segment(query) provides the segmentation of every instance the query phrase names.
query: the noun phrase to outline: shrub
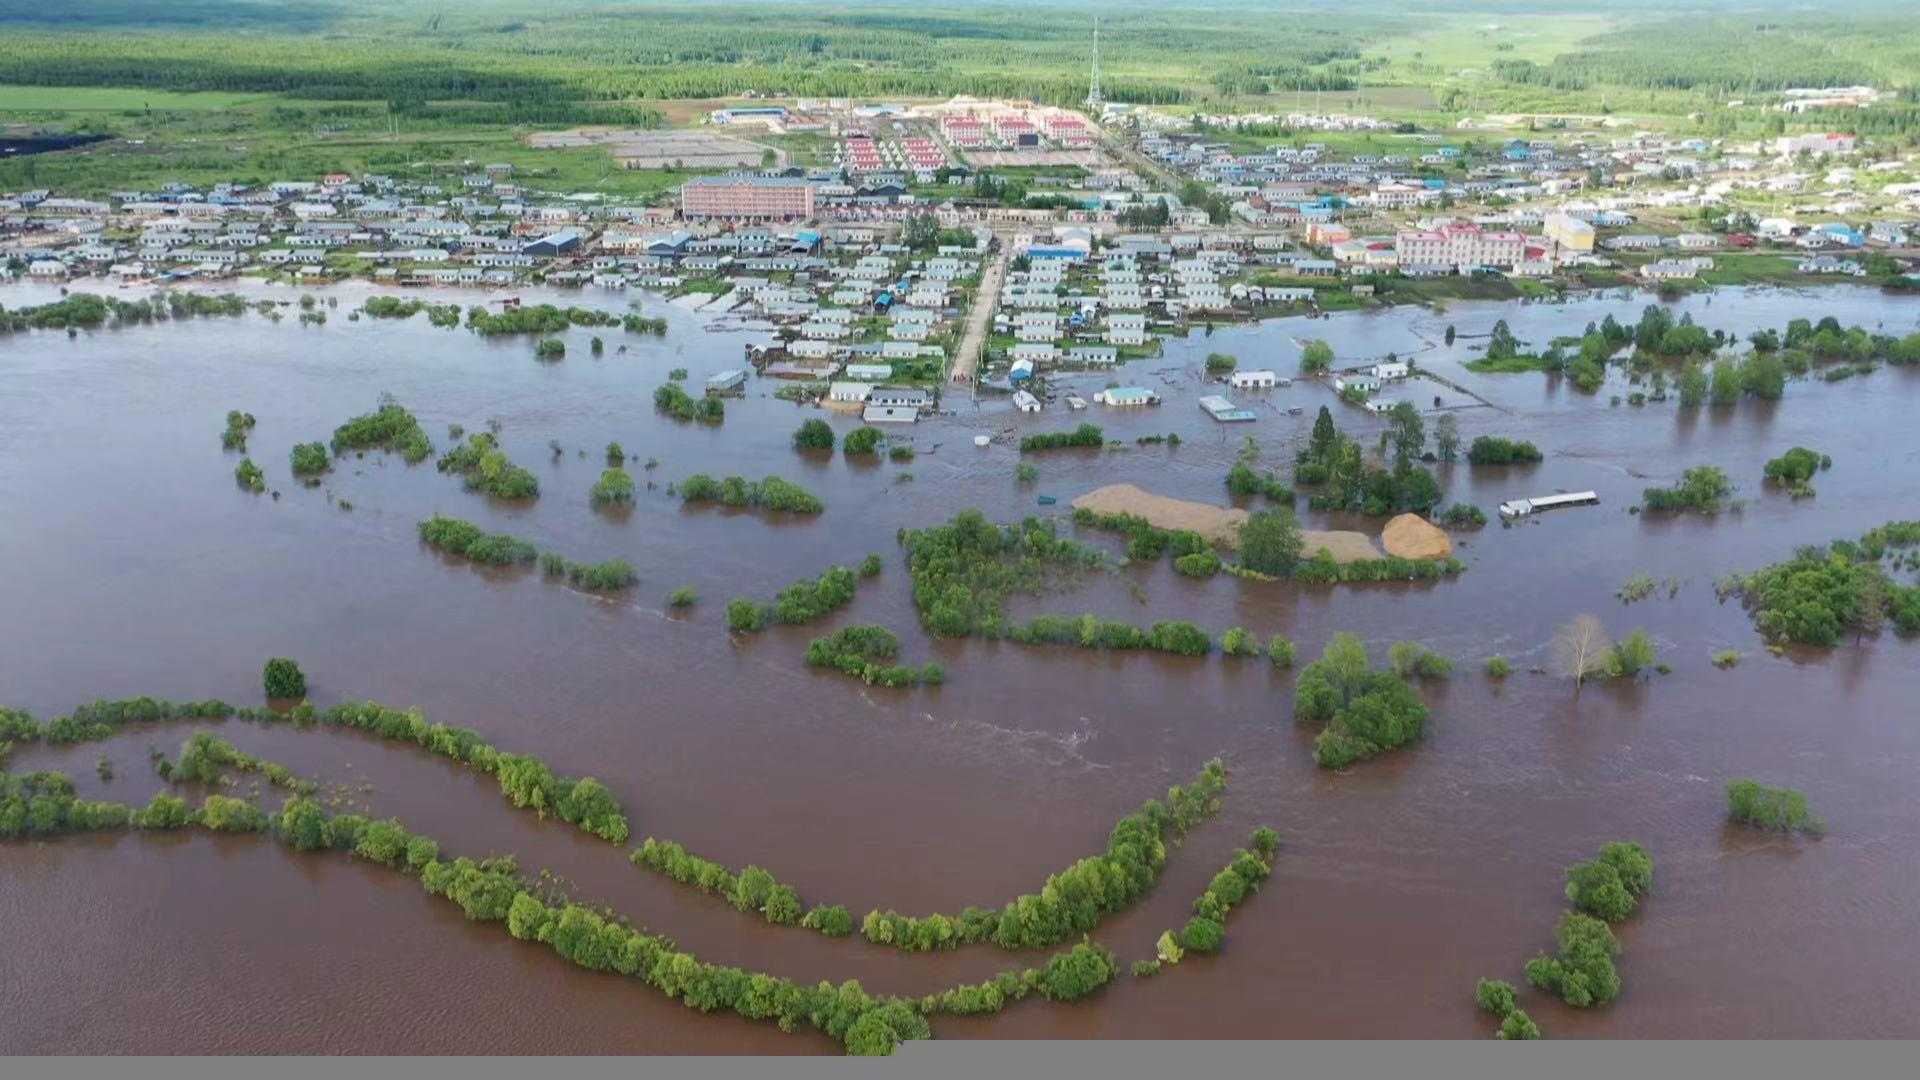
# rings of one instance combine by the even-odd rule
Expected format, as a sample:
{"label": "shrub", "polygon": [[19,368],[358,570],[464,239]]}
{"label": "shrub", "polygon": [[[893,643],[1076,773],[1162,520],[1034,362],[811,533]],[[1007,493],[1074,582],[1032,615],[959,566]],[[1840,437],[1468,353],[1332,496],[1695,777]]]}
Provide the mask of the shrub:
{"label": "shrub", "polygon": [[1741,653],[1736,649],[1728,649],[1715,653],[1711,661],[1717,667],[1724,669],[1732,668],[1738,665],[1741,659]]}
{"label": "shrub", "polygon": [[1241,565],[1256,572],[1272,575],[1289,575],[1299,564],[1303,545],[1298,522],[1291,510],[1282,507],[1251,514],[1241,526],[1239,532]]}
{"label": "shrub", "polygon": [[1222,559],[1213,551],[1209,549],[1181,556],[1172,561],[1176,571],[1184,575],[1197,578],[1210,578],[1219,572],[1222,566]]}
{"label": "shrub", "polygon": [[1035,483],[1038,477],[1038,469],[1032,463],[1020,462],[1015,465],[1014,472],[1016,481],[1025,484]]}
{"label": "shrub", "polygon": [[1022,438],[1019,448],[1022,453],[1066,448],[1087,447],[1102,447],[1106,443],[1102,427],[1089,423],[1082,423],[1072,431],[1046,433],[1029,435]]}
{"label": "shrub", "polygon": [[682,608],[693,606],[697,597],[696,590],[688,585],[672,589],[666,596],[665,601],[669,607]]}
{"label": "shrub", "polygon": [[1392,674],[1370,671],[1364,646],[1351,633],[1337,632],[1320,659],[1302,669],[1295,688],[1295,715],[1300,721],[1326,724],[1315,743],[1315,762],[1324,767],[1342,767],[1406,743],[1422,735],[1427,709],[1410,687]]}
{"label": "shrub", "polygon": [[847,433],[842,440],[843,452],[850,454],[875,454],[885,435],[878,429],[868,426],[864,426]]}
{"label": "shrub", "polygon": [[1270,663],[1275,667],[1292,667],[1295,661],[1295,644],[1279,635],[1274,635],[1268,644],[1267,653]]}
{"label": "shrub", "polygon": [[869,553],[862,561],[858,568],[858,575],[862,578],[871,578],[879,575],[883,568],[883,562],[879,553]]}
{"label": "shrub", "polygon": [[1222,374],[1233,371],[1237,365],[1237,360],[1233,355],[1215,352],[1208,355],[1205,362],[1206,371],[1211,374]]}
{"label": "shrub", "polygon": [[278,700],[304,698],[307,692],[307,684],[303,673],[295,660],[284,658],[272,658],[267,661],[263,670],[263,686],[266,698]]}
{"label": "shrub", "polygon": [[1579,1008],[1611,1002],[1619,995],[1620,979],[1612,958],[1620,952],[1618,942],[1605,922],[1573,911],[1563,913],[1555,930],[1560,952],[1554,958],[1541,954],[1526,964],[1526,975],[1529,983],[1538,988],[1558,992],[1568,1005]]}
{"label": "shrub", "polygon": [[256,493],[265,490],[265,480],[263,471],[249,458],[242,458],[235,470],[235,479],[243,488]]}
{"label": "shrub", "polygon": [[1793,789],[1765,786],[1754,780],[1742,778],[1729,781],[1726,788],[1730,818],[1735,821],[1781,832],[1803,831],[1813,835],[1824,834],[1824,824],[1812,816],[1805,795]]}
{"label": "shrub", "polygon": [[1223,634],[1220,640],[1220,645],[1223,653],[1229,656],[1259,656],[1263,652],[1256,639],[1243,628],[1233,627]]}
{"label": "shrub", "polygon": [[1183,929],[1180,936],[1180,945],[1189,952],[1210,953],[1218,949],[1224,937],[1224,929],[1220,923],[1212,919],[1201,916],[1193,916]]}
{"label": "shrub", "polygon": [[1511,673],[1511,663],[1502,656],[1496,655],[1487,658],[1484,663],[1485,672],[1490,677],[1497,679],[1503,679]]}
{"label": "shrub", "polygon": [[1488,519],[1482,510],[1475,505],[1457,503],[1446,508],[1437,514],[1437,519],[1441,525],[1450,528],[1468,528],[1484,526]]}
{"label": "shrub", "polygon": [[740,598],[733,598],[727,605],[727,620],[729,629],[736,632],[755,631],[765,625],[769,612],[765,606]]}
{"label": "shrub", "polygon": [[349,451],[379,447],[400,452],[407,464],[417,464],[432,455],[432,445],[413,414],[393,400],[385,397],[375,412],[353,418],[336,428],[331,441],[332,452],[336,455]]}
{"label": "shrub", "polygon": [[1468,448],[1467,459],[1472,465],[1498,465],[1538,463],[1544,459],[1541,452],[1534,443],[1491,436],[1481,436],[1474,439]]}
{"label": "shrub", "polygon": [[595,506],[613,503],[631,503],[635,497],[636,485],[632,477],[620,468],[608,468],[603,471],[600,477],[590,488],[590,500]]}
{"label": "shrub", "polygon": [[819,498],[798,485],[776,476],[769,476],[755,482],[749,482],[737,476],[730,476],[718,481],[706,474],[694,474],[686,479],[678,489],[684,502],[693,503],[712,501],[735,507],[754,507],[798,513],[821,513],[825,505]]}
{"label": "shrub", "polygon": [[1245,460],[1236,462],[1230,469],[1225,482],[1230,494],[1238,496],[1264,495],[1274,501],[1290,503],[1294,497],[1293,491],[1280,482],[1277,476],[1270,471],[1263,474],[1255,471]]}
{"label": "shrub", "polygon": [[290,455],[292,470],[296,476],[304,476],[317,475],[326,471],[331,463],[326,446],[318,442],[294,445]]}
{"label": "shrub", "polygon": [[1495,1037],[1502,1040],[1523,1041],[1537,1040],[1541,1038],[1541,1032],[1536,1022],[1532,1021],[1525,1011],[1515,1008],[1504,1017]]}
{"label": "shrub", "polygon": [[1648,510],[1715,512],[1721,508],[1721,500],[1732,491],[1732,485],[1723,471],[1710,465],[1686,469],[1679,484],[1670,488],[1648,488],[1643,491],[1643,500]]}
{"label": "shrub", "polygon": [[625,457],[624,451],[620,443],[613,441],[608,444],[605,454],[607,463],[611,466],[615,466],[623,464]]}
{"label": "shrub", "polygon": [[436,514],[416,526],[421,541],[449,553],[487,564],[507,565],[531,562],[538,556],[534,545],[505,534],[487,534],[473,523]]}
{"label": "shrub", "polygon": [[638,581],[638,574],[628,561],[620,559],[612,559],[590,564],[577,562],[552,553],[541,556],[541,569],[546,576],[563,578],[574,586],[591,591],[612,591],[631,586]]}
{"label": "shrub", "polygon": [[888,447],[888,459],[894,461],[911,461],[915,456],[915,451],[911,445],[903,444],[895,444]]}
{"label": "shrub", "polygon": [[1395,674],[1403,679],[1413,677],[1436,679],[1450,676],[1452,668],[1451,661],[1417,643],[1411,642],[1397,642],[1389,648],[1390,663]]}
{"label": "shrub", "polygon": [[1476,986],[1476,1004],[1478,1008],[1497,1017],[1504,1017],[1515,1009],[1517,1001],[1516,991],[1512,984],[1503,980],[1482,978]]}
{"label": "shrub", "polygon": [[792,439],[794,446],[801,449],[832,451],[836,440],[831,426],[821,419],[808,419],[801,424]]}

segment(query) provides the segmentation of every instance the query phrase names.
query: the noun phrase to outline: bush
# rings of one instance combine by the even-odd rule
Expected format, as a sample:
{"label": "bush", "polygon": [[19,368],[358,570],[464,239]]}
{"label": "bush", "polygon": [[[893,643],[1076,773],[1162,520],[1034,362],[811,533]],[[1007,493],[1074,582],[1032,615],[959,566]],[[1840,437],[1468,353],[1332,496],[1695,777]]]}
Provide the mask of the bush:
{"label": "bush", "polygon": [[429,545],[476,562],[497,565],[507,565],[531,562],[538,556],[534,545],[505,534],[488,534],[473,523],[436,514],[417,525],[418,538]]}
{"label": "bush", "polygon": [[882,572],[883,564],[881,556],[877,553],[869,553],[862,561],[858,568],[858,575],[862,578],[870,578],[878,576]]}
{"label": "bush", "polygon": [[1715,666],[1724,669],[1729,669],[1738,665],[1741,659],[1741,653],[1736,649],[1727,649],[1714,654],[1711,661]]}
{"label": "bush", "polygon": [[684,608],[693,606],[697,597],[696,590],[688,585],[672,589],[665,597],[665,602],[669,607],[678,608]]}
{"label": "bush", "polygon": [[1495,1037],[1502,1040],[1523,1041],[1539,1040],[1542,1036],[1539,1027],[1524,1011],[1516,1008],[1504,1017]]}
{"label": "bush", "polygon": [[318,442],[294,445],[290,455],[292,470],[296,476],[306,476],[317,475],[326,471],[331,463],[326,447]]}
{"label": "bush", "polygon": [[1015,465],[1014,471],[1016,482],[1027,484],[1035,482],[1039,475],[1037,467],[1030,463],[1020,462]]}
{"label": "bush", "polygon": [[1720,509],[1722,499],[1732,491],[1732,485],[1723,471],[1710,465],[1686,469],[1679,484],[1670,488],[1648,488],[1643,491],[1643,500],[1648,510],[1714,512]]}
{"label": "bush", "polygon": [[400,452],[407,464],[417,464],[432,455],[432,445],[415,417],[406,409],[390,399],[384,399],[376,411],[353,418],[336,428],[331,441],[332,452],[336,455],[349,451],[379,447]]}
{"label": "bush", "polygon": [[1291,503],[1295,493],[1279,481],[1278,477],[1270,471],[1264,474],[1257,472],[1245,461],[1238,461],[1230,469],[1226,477],[1226,485],[1230,494],[1237,496],[1265,495],[1273,501]]}
{"label": "bush", "polygon": [[1295,660],[1295,644],[1279,635],[1274,635],[1268,645],[1267,654],[1271,664],[1275,667],[1293,667]]}
{"label": "bush", "polygon": [[792,440],[795,447],[802,449],[832,451],[836,440],[831,426],[821,419],[808,419],[802,423]]}
{"label": "bush", "polygon": [[1251,514],[1239,529],[1239,543],[1242,566],[1260,573],[1279,576],[1291,574],[1299,564],[1303,546],[1298,522],[1291,510],[1278,508]]}
{"label": "bush", "polygon": [[1568,1005],[1579,1008],[1611,1002],[1618,996],[1621,982],[1612,958],[1620,952],[1618,942],[1605,922],[1577,912],[1569,911],[1562,914],[1556,929],[1559,952],[1555,958],[1541,954],[1526,964],[1527,982],[1538,988],[1558,992]]}
{"label": "bush", "polygon": [[1342,767],[1406,743],[1422,735],[1427,709],[1410,687],[1392,674],[1370,671],[1364,645],[1349,632],[1337,632],[1320,659],[1302,669],[1295,688],[1295,716],[1300,721],[1326,724],[1315,743],[1315,762],[1324,767]]}
{"label": "bush", "polygon": [[1022,453],[1066,448],[1087,447],[1102,447],[1105,443],[1103,428],[1090,423],[1083,423],[1071,432],[1058,432],[1028,435],[1022,438],[1019,448]]}
{"label": "bush", "polygon": [[624,451],[620,443],[615,441],[609,443],[606,449],[605,455],[608,465],[615,466],[623,464],[625,459]]}
{"label": "bush", "polygon": [[695,503],[712,501],[735,507],[754,507],[798,513],[821,513],[825,504],[816,496],[797,485],[776,476],[768,476],[757,482],[749,482],[737,476],[730,476],[718,481],[703,473],[689,476],[678,488],[684,502]]}
{"label": "bush", "polygon": [[1224,938],[1224,929],[1220,923],[1212,919],[1201,916],[1193,916],[1183,929],[1180,936],[1180,945],[1189,952],[1210,953],[1217,950]]}
{"label": "bush", "polygon": [[1176,571],[1186,576],[1205,579],[1212,577],[1218,573],[1222,566],[1222,560],[1215,552],[1209,549],[1178,557],[1172,562]]}
{"label": "bush", "polygon": [[769,610],[763,605],[757,604],[742,598],[733,598],[727,605],[727,621],[730,630],[735,632],[756,631],[763,627],[769,615]]}
{"label": "bush", "polygon": [[1730,819],[1738,822],[1781,832],[1803,831],[1813,835],[1824,834],[1824,824],[1812,816],[1805,796],[1794,789],[1764,786],[1753,779],[1730,780],[1726,787]]}
{"label": "bush", "polygon": [[267,661],[263,670],[263,685],[266,698],[280,700],[304,698],[307,692],[307,684],[303,673],[295,660],[285,658],[272,658]]}
{"label": "bush", "polygon": [[1208,354],[1205,363],[1206,371],[1211,374],[1222,374],[1233,371],[1237,365],[1237,360],[1234,356],[1217,352]]}
{"label": "bush", "polygon": [[608,468],[603,471],[600,477],[590,488],[590,501],[595,505],[602,505],[612,503],[631,503],[635,497],[636,485],[632,477],[620,468]]}
{"label": "bush", "polygon": [[1454,504],[1442,510],[1435,518],[1444,527],[1458,529],[1484,526],[1488,519],[1482,510],[1471,504]]}
{"label": "bush", "polygon": [[864,426],[847,433],[842,440],[843,452],[850,454],[875,454],[885,435],[878,429],[868,426]]}
{"label": "bush", "polygon": [[1398,642],[1391,646],[1389,653],[1391,666],[1395,674],[1403,679],[1413,677],[1436,679],[1450,676],[1452,668],[1451,661],[1417,643],[1411,642]]}
{"label": "bush", "polygon": [[435,464],[439,471],[461,473],[468,490],[481,491],[498,497],[513,499],[537,497],[539,490],[538,479],[529,471],[511,462],[499,447],[493,433],[483,432],[470,435],[466,444],[450,450]]}
{"label": "bush", "polygon": [[1503,980],[1482,978],[1476,986],[1476,1004],[1479,1009],[1501,1018],[1514,1011],[1517,1001],[1516,991],[1512,984]]}
{"label": "bush", "polygon": [[1223,634],[1220,640],[1220,645],[1223,653],[1229,656],[1259,656],[1263,652],[1256,639],[1243,628],[1233,627]]}
{"label": "bush", "polygon": [[244,488],[257,493],[265,489],[264,472],[248,458],[243,458],[236,467],[235,474],[236,481]]}
{"label": "bush", "polygon": [[617,558],[591,564],[580,563],[552,553],[541,556],[540,565],[545,576],[563,578],[574,586],[591,591],[611,591],[629,587],[638,581],[637,573],[629,562]]}
{"label": "bush", "polygon": [[1484,663],[1485,672],[1490,677],[1497,679],[1503,679],[1511,673],[1511,663],[1502,656],[1496,655],[1487,658]]}
{"label": "bush", "polygon": [[1468,448],[1467,459],[1472,465],[1498,465],[1539,463],[1544,459],[1541,451],[1531,442],[1511,440],[1499,437],[1482,436],[1474,439]]}

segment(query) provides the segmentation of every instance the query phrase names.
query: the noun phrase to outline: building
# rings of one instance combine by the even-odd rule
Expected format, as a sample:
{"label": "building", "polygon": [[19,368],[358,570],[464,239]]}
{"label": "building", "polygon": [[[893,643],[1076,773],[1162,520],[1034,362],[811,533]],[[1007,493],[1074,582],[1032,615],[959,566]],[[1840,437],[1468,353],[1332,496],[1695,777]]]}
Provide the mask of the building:
{"label": "building", "polygon": [[1023,389],[1015,392],[1012,399],[1015,407],[1022,413],[1037,413],[1041,411],[1041,402],[1029,391]]}
{"label": "building", "polygon": [[890,378],[892,374],[892,366],[888,364],[849,364],[844,372],[851,380],[875,382]]}
{"label": "building", "polygon": [[916,389],[890,388],[874,388],[868,399],[869,405],[885,408],[907,408],[917,411],[930,403],[927,391]]}
{"label": "building", "polygon": [[1275,387],[1279,382],[1278,376],[1272,370],[1255,370],[1251,371],[1234,371],[1228,377],[1228,384],[1235,389],[1258,389]]}
{"label": "building", "polygon": [[1101,390],[1094,395],[1094,402],[1114,406],[1143,406],[1157,404],[1159,400],[1158,395],[1148,389],[1140,387],[1118,387]]}
{"label": "building", "polygon": [[1343,394],[1353,390],[1370,394],[1378,391],[1383,384],[1381,379],[1368,375],[1346,375],[1336,377],[1333,382],[1335,390]]}
{"label": "building", "polygon": [[862,420],[867,423],[915,423],[919,415],[919,409],[910,407],[869,404],[863,411]]}
{"label": "building", "polygon": [[864,403],[869,399],[874,387],[869,383],[849,381],[834,381],[829,388],[829,400],[837,402]]}
{"label": "building", "polygon": [[1404,379],[1410,377],[1411,369],[1409,364],[1402,362],[1383,363],[1372,365],[1370,369],[1370,374],[1382,382],[1392,380]]}
{"label": "building", "polygon": [[1455,223],[1436,230],[1404,231],[1396,235],[1395,250],[1400,264],[1441,264],[1455,266],[1511,266],[1525,259],[1525,237],[1519,232],[1482,230],[1479,226]]}
{"label": "building", "polygon": [[1201,398],[1199,402],[1201,408],[1218,422],[1250,422],[1257,418],[1253,411],[1239,407],[1226,397],[1217,395],[1210,395]]}
{"label": "building", "polygon": [[710,394],[729,394],[743,391],[747,380],[746,373],[735,368],[715,374],[707,379],[705,385],[706,392]]}
{"label": "building", "polygon": [[687,219],[719,219],[739,221],[782,221],[812,217],[815,211],[814,186],[803,179],[780,177],[725,176],[721,177],[694,177],[682,185],[681,212]]}
{"label": "building", "polygon": [[581,234],[575,229],[563,229],[545,235],[522,246],[520,253],[531,256],[545,256],[549,257],[570,254],[577,252],[581,244]]}
{"label": "building", "polygon": [[1553,214],[1546,217],[1543,224],[1544,235],[1563,250],[1572,253],[1589,254],[1594,250],[1595,234],[1593,226],[1588,222],[1566,214]]}

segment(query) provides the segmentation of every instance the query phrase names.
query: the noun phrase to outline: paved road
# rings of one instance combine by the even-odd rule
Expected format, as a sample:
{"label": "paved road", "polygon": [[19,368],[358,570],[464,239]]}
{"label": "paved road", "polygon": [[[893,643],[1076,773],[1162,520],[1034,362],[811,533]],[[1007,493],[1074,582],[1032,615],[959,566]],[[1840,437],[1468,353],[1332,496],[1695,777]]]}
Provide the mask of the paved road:
{"label": "paved road", "polygon": [[980,368],[991,321],[1012,256],[1012,245],[1003,242],[999,254],[983,273],[969,310],[967,324],[950,372],[950,382],[960,385],[972,385]]}

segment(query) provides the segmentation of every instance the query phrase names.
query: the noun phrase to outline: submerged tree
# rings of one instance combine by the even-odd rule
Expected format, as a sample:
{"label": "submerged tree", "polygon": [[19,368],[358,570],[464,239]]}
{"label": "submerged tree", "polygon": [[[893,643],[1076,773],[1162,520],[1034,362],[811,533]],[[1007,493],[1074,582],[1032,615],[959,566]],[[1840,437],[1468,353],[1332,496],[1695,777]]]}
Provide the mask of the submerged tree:
{"label": "submerged tree", "polygon": [[1587,677],[1606,672],[1613,657],[1612,641],[1598,618],[1591,615],[1579,615],[1556,631],[1550,647],[1550,657],[1555,673],[1575,679],[1577,690]]}

